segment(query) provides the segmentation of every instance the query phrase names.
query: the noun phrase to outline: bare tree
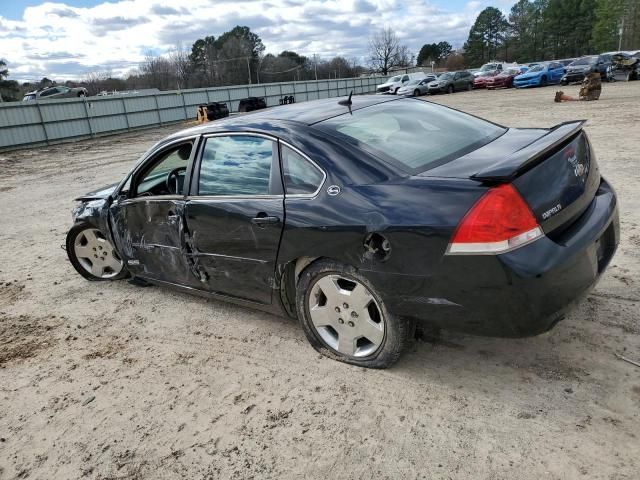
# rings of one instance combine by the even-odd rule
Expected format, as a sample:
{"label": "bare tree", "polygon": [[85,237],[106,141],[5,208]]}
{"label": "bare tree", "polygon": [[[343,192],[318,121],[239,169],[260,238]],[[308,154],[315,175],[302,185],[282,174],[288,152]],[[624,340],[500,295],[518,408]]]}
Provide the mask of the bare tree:
{"label": "bare tree", "polygon": [[100,92],[103,88],[103,84],[112,76],[110,70],[98,71],[100,70],[94,70],[96,71],[91,71],[86,74],[83,79],[83,83],[85,84],[88,91],[89,95],[95,95]]}
{"label": "bare tree", "polygon": [[177,44],[175,48],[169,52],[168,60],[173,67],[178,89],[186,88],[190,87],[189,82],[191,74],[191,63],[189,59],[189,55],[187,51],[183,49],[181,44]]}
{"label": "bare tree", "polygon": [[371,36],[369,43],[369,63],[372,69],[381,73],[387,75],[390,69],[397,66],[409,66],[412,60],[408,47],[400,44],[400,41],[395,33],[389,26]]}

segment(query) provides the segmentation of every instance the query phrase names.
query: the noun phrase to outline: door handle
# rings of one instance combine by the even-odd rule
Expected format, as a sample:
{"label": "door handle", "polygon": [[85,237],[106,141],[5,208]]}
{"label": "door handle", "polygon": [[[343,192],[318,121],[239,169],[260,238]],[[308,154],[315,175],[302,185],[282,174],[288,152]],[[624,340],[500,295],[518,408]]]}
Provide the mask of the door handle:
{"label": "door handle", "polygon": [[274,224],[279,223],[280,219],[278,218],[280,217],[263,215],[257,214],[259,215],[251,219],[252,223],[257,225]]}

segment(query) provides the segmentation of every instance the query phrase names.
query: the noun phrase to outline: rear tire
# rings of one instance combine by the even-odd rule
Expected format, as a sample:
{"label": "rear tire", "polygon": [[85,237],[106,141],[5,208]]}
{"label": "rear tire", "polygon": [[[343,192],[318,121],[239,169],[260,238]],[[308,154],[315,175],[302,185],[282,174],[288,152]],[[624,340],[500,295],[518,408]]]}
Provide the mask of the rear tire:
{"label": "rear tire", "polygon": [[102,232],[86,222],[82,222],[74,225],[69,231],[66,238],[66,249],[69,260],[78,273],[88,280],[93,281],[118,280],[129,276],[123,260],[107,238]]}
{"label": "rear tire", "polygon": [[547,85],[547,80],[546,76],[542,76],[540,82],[540,87],[546,87]]}
{"label": "rear tire", "polygon": [[473,89],[473,84],[471,83],[469,83],[467,87],[467,91],[472,91]]}
{"label": "rear tire", "polygon": [[414,89],[414,96],[416,97],[420,96],[420,90],[416,89],[415,91]]}
{"label": "rear tire", "polygon": [[454,93],[455,90],[453,85],[449,85],[451,86],[448,86],[446,91],[449,95],[450,94]]}
{"label": "rear tire", "polygon": [[388,312],[382,300],[368,280],[353,267],[330,260],[320,260],[311,264],[301,273],[296,290],[296,307],[299,320],[306,337],[316,351],[330,358],[343,362],[367,368],[387,368],[396,362],[413,339],[415,328],[415,321],[399,318]]}

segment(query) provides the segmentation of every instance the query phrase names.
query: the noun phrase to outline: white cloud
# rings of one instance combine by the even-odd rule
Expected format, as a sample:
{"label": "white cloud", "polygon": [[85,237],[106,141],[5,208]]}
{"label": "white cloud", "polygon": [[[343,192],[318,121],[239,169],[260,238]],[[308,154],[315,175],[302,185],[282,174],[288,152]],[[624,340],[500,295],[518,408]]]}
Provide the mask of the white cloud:
{"label": "white cloud", "polygon": [[326,58],[342,55],[364,61],[367,53],[368,38],[375,31],[386,26],[392,27],[403,41],[416,53],[423,43],[446,40],[458,48],[465,41],[469,28],[482,6],[479,1],[471,1],[459,12],[446,11],[424,0],[215,0],[192,0],[180,7],[170,0],[125,0],[112,3],[106,2],[90,8],[79,8],[60,3],[49,2],[26,8],[21,21],[11,21],[0,16],[0,52],[6,56],[12,78],[31,81],[46,76],[57,79],[81,78],[87,71],[110,68],[114,74],[124,74],[140,62],[147,51],[166,52],[178,43],[188,47],[197,39],[205,35],[218,35],[238,25],[247,25],[262,38],[268,52],[277,53],[286,49],[306,55],[318,54]]}

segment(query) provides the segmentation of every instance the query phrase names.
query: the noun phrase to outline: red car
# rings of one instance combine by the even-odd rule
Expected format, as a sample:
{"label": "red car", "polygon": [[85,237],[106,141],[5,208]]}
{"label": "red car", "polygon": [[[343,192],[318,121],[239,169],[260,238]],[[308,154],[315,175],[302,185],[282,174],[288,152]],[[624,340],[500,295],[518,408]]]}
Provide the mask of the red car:
{"label": "red car", "polygon": [[522,74],[523,70],[516,68],[510,68],[506,70],[495,76],[486,79],[485,85],[487,89],[504,88],[509,88],[513,87],[513,81],[516,76]]}
{"label": "red car", "polygon": [[498,74],[498,70],[493,70],[491,71],[483,72],[483,73],[475,77],[474,82],[473,89],[485,88],[487,85],[487,81],[494,77]]}

